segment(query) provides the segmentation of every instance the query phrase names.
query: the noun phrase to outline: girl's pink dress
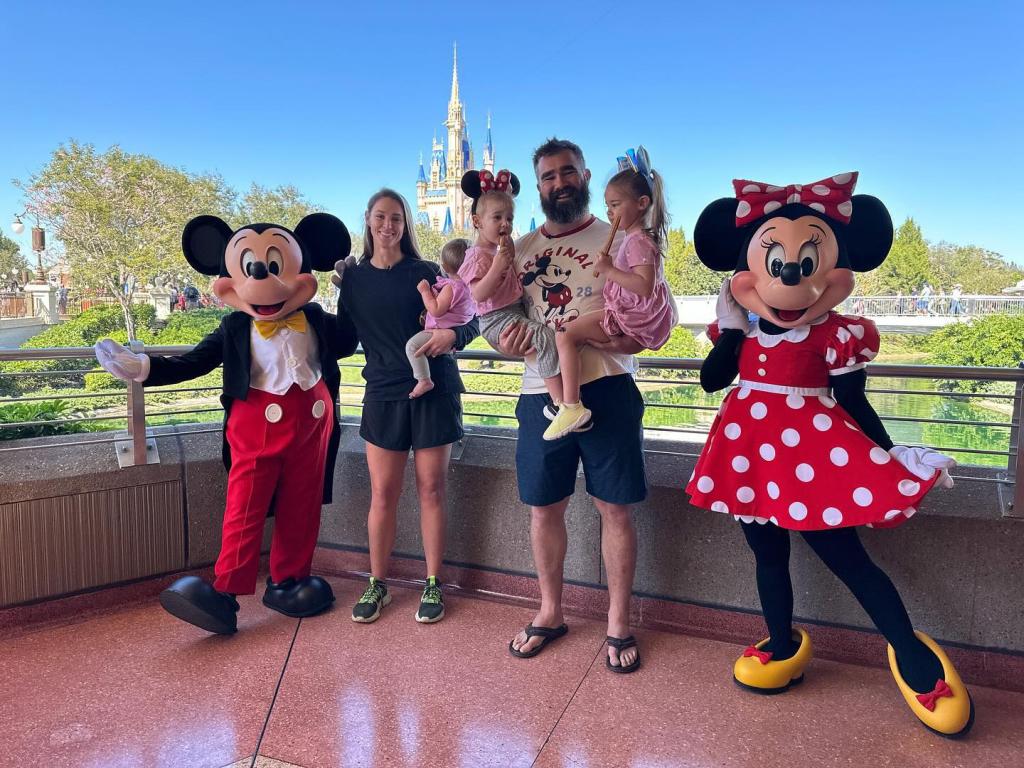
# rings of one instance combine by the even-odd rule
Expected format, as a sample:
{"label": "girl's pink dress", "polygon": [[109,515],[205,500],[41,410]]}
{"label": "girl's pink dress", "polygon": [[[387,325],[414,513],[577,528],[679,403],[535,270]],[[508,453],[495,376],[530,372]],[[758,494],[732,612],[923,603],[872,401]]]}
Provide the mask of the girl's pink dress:
{"label": "girl's pink dress", "polygon": [[435,297],[445,286],[450,285],[453,291],[453,299],[448,311],[438,319],[427,313],[424,323],[425,330],[454,328],[468,323],[476,314],[476,307],[469,288],[463,281],[439,276],[432,287]]}
{"label": "girl's pink dress", "polygon": [[649,298],[641,297],[610,280],[605,283],[603,292],[605,304],[602,328],[609,336],[626,335],[648,349],[657,350],[666,343],[677,320],[674,301],[664,275],[663,260],[656,245],[646,233],[639,232],[626,235],[613,262],[615,267],[624,271],[632,271],[633,267],[640,265],[654,266],[656,271],[654,288]]}

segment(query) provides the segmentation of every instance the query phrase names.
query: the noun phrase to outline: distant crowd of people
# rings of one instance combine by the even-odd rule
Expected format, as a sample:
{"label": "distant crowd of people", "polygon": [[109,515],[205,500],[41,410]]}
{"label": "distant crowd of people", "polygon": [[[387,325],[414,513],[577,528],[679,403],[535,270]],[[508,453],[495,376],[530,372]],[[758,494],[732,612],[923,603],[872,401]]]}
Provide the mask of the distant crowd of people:
{"label": "distant crowd of people", "polygon": [[942,286],[936,291],[926,280],[920,288],[905,296],[902,291],[897,291],[895,297],[859,297],[853,302],[852,313],[856,315],[887,315],[958,316],[966,314],[966,308],[962,296],[962,285],[958,284],[954,285],[948,294]]}

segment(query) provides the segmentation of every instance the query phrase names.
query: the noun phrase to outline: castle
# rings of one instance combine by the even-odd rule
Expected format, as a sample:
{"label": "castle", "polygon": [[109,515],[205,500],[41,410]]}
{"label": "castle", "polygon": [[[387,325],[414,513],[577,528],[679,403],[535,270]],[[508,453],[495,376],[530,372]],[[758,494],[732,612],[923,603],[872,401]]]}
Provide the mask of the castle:
{"label": "castle", "polygon": [[[425,171],[421,153],[416,187],[417,220],[430,226],[433,230],[448,233],[454,230],[471,230],[470,212],[471,200],[462,192],[460,184],[462,175],[475,167],[473,150],[466,127],[463,104],[460,100],[457,65],[457,48],[454,48],[451,92],[445,124],[447,131],[447,147],[434,136],[431,153],[429,176]],[[493,172],[495,155],[491,137],[491,122],[488,116],[482,167]]]}

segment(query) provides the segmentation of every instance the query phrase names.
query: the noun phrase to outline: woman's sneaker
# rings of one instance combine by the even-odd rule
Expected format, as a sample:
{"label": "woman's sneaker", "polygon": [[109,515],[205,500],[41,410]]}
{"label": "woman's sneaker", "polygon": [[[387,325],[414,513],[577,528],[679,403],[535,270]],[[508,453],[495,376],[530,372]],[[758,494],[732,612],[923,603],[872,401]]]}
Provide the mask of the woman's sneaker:
{"label": "woman's sneaker", "polygon": [[387,587],[385,583],[371,576],[369,580],[369,584],[352,610],[352,620],[359,623],[370,623],[376,621],[380,616],[382,609],[391,602],[391,597],[388,593]]}
{"label": "woman's sneaker", "polygon": [[437,622],[444,618],[444,606],[441,586],[437,581],[436,577],[430,576],[423,591],[419,608],[415,616],[417,622],[424,623],[432,623]]}

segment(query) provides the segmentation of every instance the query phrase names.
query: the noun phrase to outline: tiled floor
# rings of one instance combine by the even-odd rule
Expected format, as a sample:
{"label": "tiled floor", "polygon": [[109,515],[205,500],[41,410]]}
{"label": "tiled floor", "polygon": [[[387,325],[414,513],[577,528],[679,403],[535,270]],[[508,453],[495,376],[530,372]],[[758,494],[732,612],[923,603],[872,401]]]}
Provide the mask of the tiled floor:
{"label": "tiled floor", "polygon": [[449,595],[447,619],[433,626],[413,622],[418,592],[394,588],[394,601],[375,625],[355,625],[347,616],[361,585],[337,578],[338,608],[322,616],[298,622],[267,611],[255,598],[244,599],[238,635],[228,638],[210,637],[168,616],[154,603],[8,638],[2,645],[0,685],[1,766],[91,767],[272,768],[339,766],[450,768],[495,766],[616,768],[826,766],[983,768],[1020,765],[1024,749],[1024,694],[974,687],[978,721],[969,739],[950,743],[917,727],[885,671],[816,660],[803,686],[781,697],[755,697],[731,685],[730,670],[738,646],[650,630],[640,635],[645,667],[632,676],[613,675],[604,668],[602,624],[571,618],[571,633],[531,661],[512,658],[505,649],[510,636],[533,617],[531,609]]}

